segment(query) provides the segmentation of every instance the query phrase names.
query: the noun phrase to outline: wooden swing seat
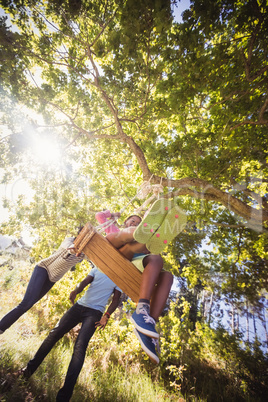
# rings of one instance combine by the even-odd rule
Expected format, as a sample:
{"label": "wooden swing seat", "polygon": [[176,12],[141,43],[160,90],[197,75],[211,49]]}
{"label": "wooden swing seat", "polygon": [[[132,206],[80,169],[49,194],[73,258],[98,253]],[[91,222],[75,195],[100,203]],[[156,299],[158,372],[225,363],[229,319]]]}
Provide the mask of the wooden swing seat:
{"label": "wooden swing seat", "polygon": [[88,222],[83,228],[74,241],[75,248],[77,253],[83,253],[104,273],[125,293],[135,302],[138,302],[142,273],[128,260],[103,236],[96,232],[95,228]]}

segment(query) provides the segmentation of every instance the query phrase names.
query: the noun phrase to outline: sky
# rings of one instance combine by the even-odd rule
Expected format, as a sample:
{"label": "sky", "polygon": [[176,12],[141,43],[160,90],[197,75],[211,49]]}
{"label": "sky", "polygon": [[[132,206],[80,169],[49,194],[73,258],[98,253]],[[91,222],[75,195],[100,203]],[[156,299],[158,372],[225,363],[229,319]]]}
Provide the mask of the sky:
{"label": "sky", "polygon": [[182,12],[189,8],[190,6],[190,0],[182,0],[175,6],[173,6],[173,10],[174,18],[176,22],[182,22],[182,20],[181,16]]}

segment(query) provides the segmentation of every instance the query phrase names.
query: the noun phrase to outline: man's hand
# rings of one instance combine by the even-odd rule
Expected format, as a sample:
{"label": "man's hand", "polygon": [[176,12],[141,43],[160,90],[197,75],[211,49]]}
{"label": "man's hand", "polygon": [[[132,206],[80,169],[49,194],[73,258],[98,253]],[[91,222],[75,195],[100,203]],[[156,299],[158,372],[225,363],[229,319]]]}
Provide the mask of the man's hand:
{"label": "man's hand", "polygon": [[71,292],[69,296],[69,298],[73,305],[74,305],[75,299],[77,295],[77,294],[76,290],[75,290]]}
{"label": "man's hand", "polygon": [[95,328],[99,327],[99,329],[104,329],[109,319],[110,318],[106,315],[103,315],[101,319],[99,320],[101,321],[96,322]]}

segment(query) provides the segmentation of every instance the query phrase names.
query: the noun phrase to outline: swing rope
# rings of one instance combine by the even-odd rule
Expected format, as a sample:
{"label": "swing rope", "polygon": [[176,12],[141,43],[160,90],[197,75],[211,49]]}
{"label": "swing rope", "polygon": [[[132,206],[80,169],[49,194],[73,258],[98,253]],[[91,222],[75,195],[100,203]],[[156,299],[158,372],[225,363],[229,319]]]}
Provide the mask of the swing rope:
{"label": "swing rope", "polygon": [[[162,179],[161,177],[161,181],[160,184],[151,185],[150,181],[153,176],[151,176],[150,180],[143,183],[142,184],[138,190],[135,196],[120,210],[120,214],[122,214],[126,209],[136,198],[140,199],[144,199],[145,198],[152,192],[153,192],[152,196],[148,199],[137,209],[135,211],[136,214],[141,214],[142,210],[146,208],[148,204],[150,204],[154,198],[158,198],[159,200],[159,195],[163,192]],[[97,232],[101,233],[102,232],[110,226],[115,223],[117,219],[113,218],[108,221],[101,224],[96,227]]]}
{"label": "swing rope", "polygon": [[154,192],[153,193],[140,207],[135,210],[136,213],[139,214],[156,198],[157,199],[159,199],[160,193],[162,193],[164,189],[161,183],[162,183],[162,177],[161,180],[160,184],[151,185],[150,182],[148,187],[147,184],[144,190],[143,189],[143,194],[144,196],[139,199],[143,199],[148,196],[150,192]]}

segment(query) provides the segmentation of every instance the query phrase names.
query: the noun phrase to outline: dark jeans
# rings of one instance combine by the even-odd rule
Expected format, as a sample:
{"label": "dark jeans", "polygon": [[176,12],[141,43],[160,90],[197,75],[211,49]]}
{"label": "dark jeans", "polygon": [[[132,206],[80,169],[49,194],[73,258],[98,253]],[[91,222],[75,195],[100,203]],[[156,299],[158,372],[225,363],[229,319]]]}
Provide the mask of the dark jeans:
{"label": "dark jeans", "polygon": [[58,392],[56,400],[58,402],[65,402],[69,401],[72,395],[74,387],[84,362],[86,350],[89,342],[95,331],[95,323],[101,319],[102,313],[101,311],[82,306],[76,303],[62,317],[54,329],[52,329],[47,337],[43,342],[33,359],[28,362],[27,369],[27,374],[29,375],[33,374],[38,367],[57,341],[63,337],[68,332],[79,323],[82,322],[82,325],[76,340],[71,361],[69,365],[64,384],[62,388]]}
{"label": "dark jeans", "polygon": [[22,315],[27,311],[47,293],[52,287],[55,284],[49,280],[48,274],[45,268],[40,267],[36,265],[33,272],[29,282],[23,299],[21,303],[16,307],[4,316],[0,322],[0,330],[4,331],[7,329]]}

